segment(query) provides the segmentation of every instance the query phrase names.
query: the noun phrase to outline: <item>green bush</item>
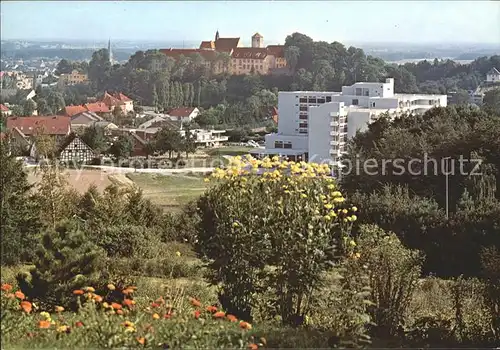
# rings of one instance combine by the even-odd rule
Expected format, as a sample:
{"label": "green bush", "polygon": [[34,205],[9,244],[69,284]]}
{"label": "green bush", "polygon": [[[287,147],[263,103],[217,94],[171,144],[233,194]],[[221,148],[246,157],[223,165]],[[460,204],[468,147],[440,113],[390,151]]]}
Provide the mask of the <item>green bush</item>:
{"label": "green bush", "polygon": [[[244,319],[250,319],[258,294],[270,289],[273,295],[272,307],[285,323],[293,325],[303,324],[308,311],[313,292],[321,286],[324,272],[330,268],[332,262],[349,249],[350,241],[348,232],[352,221],[356,218],[351,210],[343,203],[344,199],[331,178],[327,177],[328,167],[305,163],[281,162],[277,159],[259,161],[250,159],[248,164],[236,156],[226,170],[218,169],[212,174],[213,178],[221,180],[208,190],[198,203],[200,219],[198,252],[207,260],[212,283],[222,285],[219,294],[221,303],[227,310]],[[267,171],[261,175],[255,174],[259,166]]]}
{"label": "green bush", "polygon": [[409,305],[421,274],[421,268],[423,261],[423,256],[417,251],[405,248],[396,235],[391,232],[387,233],[375,225],[364,225],[360,227],[359,246],[359,264],[368,266],[370,276],[371,300],[374,304],[370,309],[378,334],[392,336],[397,334],[402,329],[404,316]]}
{"label": "green bush", "polygon": [[29,274],[21,274],[16,278],[22,291],[32,300],[36,300],[47,306],[56,305],[76,307],[70,301],[72,291],[90,285],[95,287],[105,285],[107,278],[104,273],[104,261],[105,253],[101,248],[90,242],[75,222],[64,222],[54,229],[46,232],[43,236],[40,244],[35,254],[37,258]]}

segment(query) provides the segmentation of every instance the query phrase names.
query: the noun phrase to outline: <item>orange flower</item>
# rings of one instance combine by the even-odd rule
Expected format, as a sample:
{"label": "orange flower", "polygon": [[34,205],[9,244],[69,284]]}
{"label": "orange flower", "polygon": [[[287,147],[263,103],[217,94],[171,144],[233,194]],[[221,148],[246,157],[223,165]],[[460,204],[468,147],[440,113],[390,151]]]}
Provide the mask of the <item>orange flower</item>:
{"label": "orange flower", "polygon": [[155,319],[156,320],[160,318],[160,317],[158,313],[154,313],[152,316],[154,320]]}
{"label": "orange flower", "polygon": [[122,308],[122,305],[115,302],[112,302],[111,305],[112,308],[116,310],[118,310]]}
{"label": "orange flower", "polygon": [[201,306],[201,302],[194,298],[190,298],[190,301],[192,305],[196,307],[200,307]]}
{"label": "orange flower", "polygon": [[93,300],[99,303],[103,301],[103,297],[99,295],[95,294],[93,296]]}
{"label": "orange flower", "polygon": [[38,322],[38,327],[42,329],[46,329],[50,328],[51,322],[47,320],[42,320]]}
{"label": "orange flower", "polygon": [[195,319],[199,319],[199,318],[201,314],[202,313],[198,310],[195,310],[194,313],[194,317]]}
{"label": "orange flower", "polygon": [[205,309],[209,312],[214,313],[217,311],[217,307],[213,306],[209,306]]}
{"label": "orange flower", "polygon": [[248,345],[248,349],[253,350],[257,350],[258,348],[258,346],[254,343],[252,343]]}
{"label": "orange flower", "polygon": [[129,299],[128,300],[127,298],[123,300],[122,304],[130,308],[130,307],[134,305],[136,303],[133,300]]}
{"label": "orange flower", "polygon": [[136,339],[141,345],[145,345],[146,339],[143,337],[137,337]]}
{"label": "orange flower", "polygon": [[13,286],[12,288],[12,285],[5,283],[1,285],[1,290],[4,291],[8,292],[12,290]]}
{"label": "orange flower", "polygon": [[225,317],[225,313],[221,311],[214,313],[213,317],[216,318],[223,318]]}
{"label": "orange flower", "polygon": [[24,300],[25,298],[24,292],[23,294],[22,292],[18,290],[18,292],[17,290],[14,294],[16,298],[17,297],[19,299]]}
{"label": "orange flower", "polygon": [[116,314],[121,315],[125,314],[124,313],[124,311],[120,309],[118,309],[117,311],[116,309]]}
{"label": "orange flower", "polygon": [[238,321],[236,317],[233,315],[229,314],[226,316],[227,318],[230,322],[234,322]]}
{"label": "orange flower", "polygon": [[123,290],[122,289],[122,294],[127,295],[128,295],[134,292],[135,291],[131,288],[129,287],[127,288]]}
{"label": "orange flower", "polygon": [[83,327],[84,325],[81,321],[77,321],[76,323],[75,321],[75,327]]}
{"label": "orange flower", "polygon": [[64,311],[64,307],[60,306],[56,306],[55,309],[55,311],[59,313],[60,312]]}
{"label": "orange flower", "polygon": [[32,304],[28,301],[22,301],[20,304],[20,305],[24,312],[29,313],[32,311]]}
{"label": "orange flower", "polygon": [[74,290],[73,293],[75,295],[83,295],[84,293],[84,291],[80,289],[76,289],[78,290]]}
{"label": "orange flower", "polygon": [[244,321],[240,321],[239,325],[240,327],[240,328],[248,330],[252,329],[252,325],[249,323]]}

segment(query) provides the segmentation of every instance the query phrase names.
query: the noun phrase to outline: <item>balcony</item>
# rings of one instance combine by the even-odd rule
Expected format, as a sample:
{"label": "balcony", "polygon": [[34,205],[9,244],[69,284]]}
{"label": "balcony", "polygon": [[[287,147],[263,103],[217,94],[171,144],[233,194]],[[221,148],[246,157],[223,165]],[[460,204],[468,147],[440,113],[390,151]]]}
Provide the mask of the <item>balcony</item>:
{"label": "balcony", "polygon": [[337,121],[332,121],[331,123],[330,121],[330,126],[333,127],[337,127],[339,126],[339,122]]}

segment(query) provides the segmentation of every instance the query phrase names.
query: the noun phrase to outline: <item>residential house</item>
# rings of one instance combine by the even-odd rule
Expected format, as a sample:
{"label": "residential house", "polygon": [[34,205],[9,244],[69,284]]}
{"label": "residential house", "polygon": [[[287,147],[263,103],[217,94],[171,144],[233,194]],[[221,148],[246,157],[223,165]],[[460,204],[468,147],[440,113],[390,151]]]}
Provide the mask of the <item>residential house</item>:
{"label": "residential house", "polygon": [[12,113],[12,112],[9,108],[2,104],[0,104],[0,115],[3,116],[7,116],[7,117],[11,115]]}
{"label": "residential house", "polygon": [[150,119],[143,123],[138,126],[138,129],[146,129],[157,123],[160,123],[165,121],[169,118],[168,117],[167,115],[156,115],[156,116],[151,119]]}
{"label": "residential house", "polygon": [[486,82],[489,83],[500,83],[500,72],[494,67],[487,73],[486,78]]}
{"label": "residential house", "polygon": [[79,128],[84,128],[94,123],[95,122],[101,121],[104,119],[95,113],[86,111],[87,112],[83,112],[73,115],[71,118],[71,124],[72,130],[75,130]]}
{"label": "residential house", "polygon": [[85,106],[79,105],[72,105],[68,106],[65,106],[63,110],[59,113],[61,114],[72,118],[74,116],[88,111],[86,107],[85,109]]}
{"label": "residential house", "polygon": [[110,94],[107,92],[105,92],[102,101],[112,112],[117,107],[121,108],[124,114],[134,111],[133,100],[121,93]]}
{"label": "residential house", "polygon": [[190,122],[195,118],[197,117],[200,112],[198,108],[194,107],[179,107],[181,108],[177,108],[171,109],[168,113],[168,114],[171,120],[175,121],[179,121],[184,123],[186,122]]}
{"label": "residential house", "polygon": [[58,85],[61,87],[80,84],[85,84],[89,82],[87,73],[79,72],[79,71],[75,69],[71,73],[67,74],[61,74],[59,77],[58,81]]}
{"label": "residential house", "polygon": [[148,155],[147,147],[148,142],[141,137],[135,133],[131,133],[132,141],[132,147],[131,156],[134,157],[147,157]]}
{"label": "residential house", "polygon": [[67,106],[59,113],[65,116],[72,117],[79,114],[86,112],[97,114],[101,117],[105,116],[111,113],[111,112],[107,105],[102,102],[96,102],[94,103],[88,103],[84,105],[73,105]]}
{"label": "residential house", "polygon": [[[190,134],[194,137],[194,141],[197,146],[206,147],[218,147],[224,142],[228,142],[228,136],[222,136],[227,131],[223,130],[215,130],[195,129],[190,130]],[[186,137],[186,130],[179,130],[182,137]]]}
{"label": "residential house", "polygon": [[73,162],[76,163],[88,163],[92,161],[97,155],[76,133],[72,133],[67,136],[66,140],[61,144],[57,153],[57,156],[60,161],[68,164]]}
{"label": "residential house", "polygon": [[20,149],[25,149],[32,148],[32,153],[36,153],[36,149],[33,149],[34,140],[35,136],[41,134],[48,135],[54,138],[56,145],[64,141],[71,131],[71,118],[64,116],[30,116],[28,117],[8,117],[6,121],[6,128],[10,134],[10,141]]}

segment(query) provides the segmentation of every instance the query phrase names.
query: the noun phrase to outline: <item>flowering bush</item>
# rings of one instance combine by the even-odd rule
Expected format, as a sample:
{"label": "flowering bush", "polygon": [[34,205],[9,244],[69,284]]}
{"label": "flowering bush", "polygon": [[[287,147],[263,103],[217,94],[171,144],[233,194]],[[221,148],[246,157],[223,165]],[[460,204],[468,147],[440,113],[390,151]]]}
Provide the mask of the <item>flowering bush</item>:
{"label": "flowering bush", "polygon": [[328,166],[302,162],[281,161],[277,157],[260,160],[250,158],[233,157],[226,169],[216,169],[208,180],[216,182],[198,202],[200,218],[198,250],[202,257],[207,259],[212,272],[211,279],[214,284],[220,284],[220,301],[228,310],[245,319],[251,319],[252,307],[260,293],[271,290],[273,295],[271,306],[286,324],[302,324],[307,313],[313,291],[320,288],[323,274],[334,261],[352,251],[355,244],[349,233],[352,222],[356,220],[355,208],[349,208],[330,175]]}
{"label": "flowering bush", "polygon": [[14,292],[10,284],[2,284],[1,290],[2,342],[4,347],[29,348],[39,347],[50,348],[169,348],[242,348],[257,349],[265,345],[266,339],[254,338],[252,324],[240,320],[212,305],[206,306],[196,299],[183,297],[181,301],[175,303],[163,295],[152,302],[134,299],[135,287],[131,286],[119,291],[122,295],[122,302],[112,302],[112,295],[117,292],[116,285],[108,284],[106,294],[98,295],[91,286],[75,290],[69,296],[81,305],[78,312],[69,312],[59,305],[40,313],[40,307],[27,299],[24,294],[19,291]]}

